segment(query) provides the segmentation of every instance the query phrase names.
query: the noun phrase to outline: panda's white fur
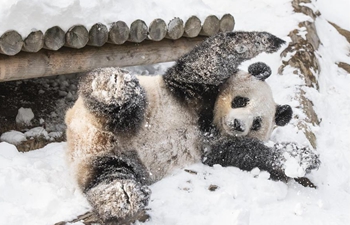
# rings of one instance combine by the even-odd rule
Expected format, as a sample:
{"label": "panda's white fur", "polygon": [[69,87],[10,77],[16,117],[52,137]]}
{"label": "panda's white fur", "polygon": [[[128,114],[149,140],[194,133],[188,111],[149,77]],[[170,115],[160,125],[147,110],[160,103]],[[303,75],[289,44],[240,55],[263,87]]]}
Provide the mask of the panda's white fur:
{"label": "panda's white fur", "polygon": [[199,145],[199,132],[197,123],[198,119],[195,109],[184,107],[174,96],[170,94],[161,76],[138,76],[137,78],[144,89],[146,94],[147,104],[145,112],[145,118],[138,131],[135,135],[127,138],[123,137],[115,137],[119,149],[131,149],[136,150],[142,162],[147,169],[152,181],[156,181],[162,178],[177,167],[187,165],[194,162],[198,162],[200,158]]}

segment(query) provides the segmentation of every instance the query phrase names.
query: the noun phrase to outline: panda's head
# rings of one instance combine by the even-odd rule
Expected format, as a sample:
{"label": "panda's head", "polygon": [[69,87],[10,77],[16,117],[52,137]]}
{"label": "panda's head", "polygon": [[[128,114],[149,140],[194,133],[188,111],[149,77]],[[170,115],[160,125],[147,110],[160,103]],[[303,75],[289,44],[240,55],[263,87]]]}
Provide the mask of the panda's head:
{"label": "panda's head", "polygon": [[268,140],[275,125],[280,126],[286,125],[292,119],[292,108],[288,105],[277,105],[274,101],[270,87],[264,80],[271,75],[271,70],[265,63],[255,63],[248,67],[249,73],[242,71],[240,71],[230,77],[222,86],[215,104],[214,115],[214,123],[220,131],[222,135],[235,136],[247,136],[256,138],[260,140]]}

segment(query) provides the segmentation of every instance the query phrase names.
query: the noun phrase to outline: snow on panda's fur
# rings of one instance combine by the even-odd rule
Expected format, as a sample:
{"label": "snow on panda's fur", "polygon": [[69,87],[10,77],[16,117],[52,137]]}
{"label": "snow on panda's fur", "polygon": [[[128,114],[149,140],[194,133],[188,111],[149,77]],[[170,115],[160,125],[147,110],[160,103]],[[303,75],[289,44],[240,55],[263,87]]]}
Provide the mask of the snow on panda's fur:
{"label": "snow on panda's fur", "polygon": [[[100,218],[105,223],[128,223],[141,215],[148,202],[150,193],[147,185],[159,180],[177,168],[200,161],[209,165],[218,164],[225,166],[236,166],[245,170],[250,170],[256,167],[270,172],[272,178],[283,180],[288,179],[283,169],[284,155],[290,148],[282,148],[287,144],[279,144],[279,147],[267,147],[261,141],[268,139],[274,126],[287,124],[293,115],[290,106],[278,106],[273,100],[270,88],[263,80],[271,74],[270,68],[262,63],[253,64],[248,68],[249,73],[237,70],[237,66],[243,61],[254,57],[261,52],[275,52],[284,42],[271,34],[264,32],[231,32],[219,34],[208,39],[183,56],[162,76],[134,76],[119,68],[106,68],[93,70],[84,77],[80,85],[80,95],[74,106],[66,114],[68,148],[67,153],[68,159],[73,169],[79,186]],[[302,149],[303,156],[299,160],[306,172],[318,166],[319,162],[316,154],[307,148],[294,147],[294,152],[299,155],[298,149]]]}

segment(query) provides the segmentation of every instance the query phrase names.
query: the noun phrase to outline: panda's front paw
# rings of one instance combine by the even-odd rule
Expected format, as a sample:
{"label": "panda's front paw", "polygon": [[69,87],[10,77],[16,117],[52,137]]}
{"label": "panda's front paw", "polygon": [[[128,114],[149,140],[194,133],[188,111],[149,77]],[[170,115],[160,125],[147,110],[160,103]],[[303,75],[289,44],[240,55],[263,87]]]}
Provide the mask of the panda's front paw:
{"label": "panda's front paw", "polygon": [[316,151],[308,147],[300,146],[295,143],[278,143],[274,146],[277,151],[281,152],[282,162],[282,168],[284,168],[285,173],[288,177],[293,178],[298,178],[303,177],[312,170],[318,169],[320,165],[320,161],[319,156]]}
{"label": "panda's front paw", "polygon": [[94,210],[102,221],[106,224],[129,224],[137,220],[141,220],[147,217],[145,213],[145,208],[148,204],[151,192],[149,188],[133,180],[118,180],[120,179],[112,181],[106,181],[92,188],[86,192],[87,198]]}

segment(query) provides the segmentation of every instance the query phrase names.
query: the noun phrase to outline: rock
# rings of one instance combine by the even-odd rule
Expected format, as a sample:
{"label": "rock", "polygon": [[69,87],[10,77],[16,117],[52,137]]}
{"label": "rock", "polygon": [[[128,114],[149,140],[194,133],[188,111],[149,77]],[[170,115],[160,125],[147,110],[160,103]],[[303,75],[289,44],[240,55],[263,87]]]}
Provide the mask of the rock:
{"label": "rock", "polygon": [[209,191],[215,191],[218,187],[219,186],[215,185],[211,184],[208,188]]}

